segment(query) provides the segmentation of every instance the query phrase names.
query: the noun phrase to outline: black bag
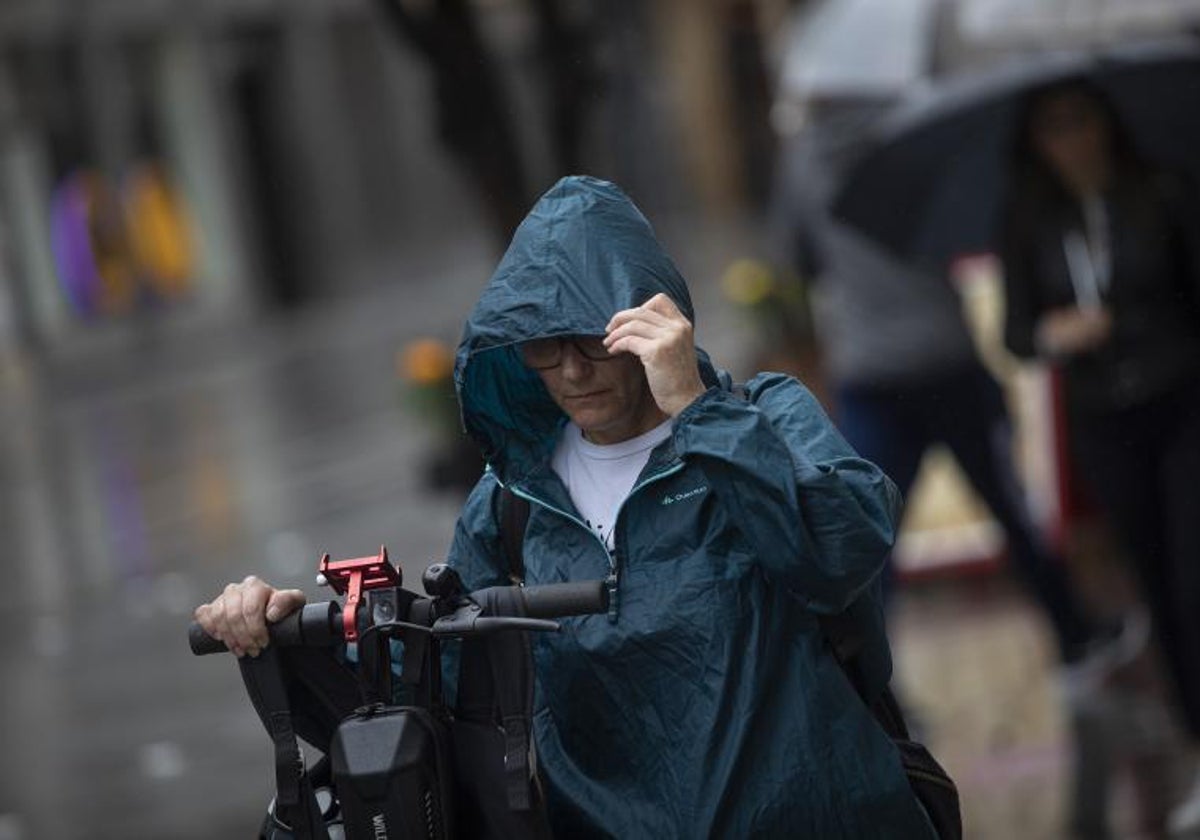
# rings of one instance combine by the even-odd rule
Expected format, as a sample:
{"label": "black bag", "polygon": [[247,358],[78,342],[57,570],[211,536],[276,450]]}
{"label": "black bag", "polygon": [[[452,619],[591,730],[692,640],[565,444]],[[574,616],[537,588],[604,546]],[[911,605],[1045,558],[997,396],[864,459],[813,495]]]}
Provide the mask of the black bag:
{"label": "black bag", "polygon": [[[360,664],[356,672],[326,650],[269,646],[257,658],[241,657],[239,665],[249,696],[275,745],[277,795],[258,835],[263,840],[329,840],[329,827],[340,822],[347,836],[442,839],[456,836],[487,839],[546,840],[550,837],[540,795],[531,778],[529,752],[533,672],[528,640],[523,632],[510,631],[463,641],[456,715],[446,715],[440,695],[440,658],[437,645],[418,633],[407,639],[402,679],[419,699],[414,706],[391,706],[389,648],[377,638],[359,641]],[[503,590],[490,590],[480,605],[484,612],[515,614],[519,601]],[[306,767],[296,738],[300,737],[327,756],[311,769]],[[321,801],[316,792],[327,785],[333,788]]]}
{"label": "black bag", "polygon": [[[832,653],[858,694],[897,749],[910,785],[923,807],[941,840],[962,840],[962,828],[959,795],[953,780],[923,745],[911,739],[902,714],[889,687],[885,686],[876,697],[868,698],[859,677],[857,657],[862,645],[861,633],[853,616],[855,605],[835,616],[819,615],[818,619]],[[510,579],[515,583],[522,583],[524,577],[523,550],[524,534],[530,511],[528,501],[503,488],[500,497],[498,518],[501,540],[508,561]]]}
{"label": "black bag", "polygon": [[441,840],[455,836],[455,794],[452,770],[452,748],[447,723],[425,708],[376,704],[358,709],[336,728],[328,754],[346,833],[352,837],[387,837],[396,840]]}
{"label": "black bag", "polygon": [[[256,657],[241,657],[238,665],[252,702],[275,745],[276,797],[259,833],[269,840],[327,840],[335,822],[352,837],[389,837],[395,840],[440,840],[452,836],[454,790],[447,725],[433,709],[384,705],[381,699],[391,699],[389,648],[378,636],[359,644],[360,663],[356,672],[327,650],[271,645]],[[407,651],[416,661],[416,675],[405,678],[410,683],[424,682],[431,666],[426,645],[415,644]],[[322,752],[327,757],[310,770],[305,764],[298,737]],[[323,785],[329,786],[324,805],[316,790]]]}
{"label": "black bag", "polygon": [[883,730],[894,742],[910,785],[930,819],[941,840],[962,840],[962,828],[959,794],[953,780],[923,744],[913,740],[898,704],[890,687],[885,686],[871,699],[860,675],[858,656],[862,643],[858,622],[853,618],[856,605],[852,604],[845,612],[835,615],[819,615],[818,619],[827,643],[846,676]]}

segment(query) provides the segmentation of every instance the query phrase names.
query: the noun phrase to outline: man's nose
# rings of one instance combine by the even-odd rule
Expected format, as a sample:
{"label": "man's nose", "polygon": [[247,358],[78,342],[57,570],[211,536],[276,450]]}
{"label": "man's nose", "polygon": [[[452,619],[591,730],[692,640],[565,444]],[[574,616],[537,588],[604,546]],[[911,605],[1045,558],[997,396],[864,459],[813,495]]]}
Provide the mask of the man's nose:
{"label": "man's nose", "polygon": [[561,374],[565,379],[577,381],[584,379],[592,372],[592,362],[578,350],[572,342],[564,342],[562,348]]}

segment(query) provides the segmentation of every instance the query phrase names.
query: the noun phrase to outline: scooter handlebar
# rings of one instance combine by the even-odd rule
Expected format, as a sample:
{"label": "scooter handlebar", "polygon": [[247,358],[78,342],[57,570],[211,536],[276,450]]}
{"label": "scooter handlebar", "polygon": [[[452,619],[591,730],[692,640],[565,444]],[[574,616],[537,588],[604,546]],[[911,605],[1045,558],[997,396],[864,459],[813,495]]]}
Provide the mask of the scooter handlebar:
{"label": "scooter handlebar", "polygon": [[[521,618],[492,616],[475,618],[468,626],[459,627],[447,617],[435,631],[439,635],[445,634],[494,632],[503,629],[521,629],[550,631],[558,629],[549,619],[606,612],[608,605],[608,591],[603,581],[585,581],[528,586],[520,590],[524,602],[525,616]],[[331,647],[341,635],[341,608],[336,602],[325,601],[306,605],[268,627],[270,643],[282,646],[302,646]],[[199,656],[228,651],[225,643],[210,637],[196,621],[189,626],[189,643],[193,654]]]}
{"label": "scooter handlebar", "polygon": [[[267,627],[270,643],[282,646],[330,646],[334,641],[341,613],[339,604],[329,601],[307,604]],[[214,638],[205,632],[198,622],[193,621],[189,627],[189,643],[193,654],[198,656],[224,652],[229,650],[225,643]]]}
{"label": "scooter handlebar", "polygon": [[608,590],[603,580],[560,583],[524,587],[522,591],[527,616],[533,618],[553,619],[580,615],[604,613],[608,608]]}

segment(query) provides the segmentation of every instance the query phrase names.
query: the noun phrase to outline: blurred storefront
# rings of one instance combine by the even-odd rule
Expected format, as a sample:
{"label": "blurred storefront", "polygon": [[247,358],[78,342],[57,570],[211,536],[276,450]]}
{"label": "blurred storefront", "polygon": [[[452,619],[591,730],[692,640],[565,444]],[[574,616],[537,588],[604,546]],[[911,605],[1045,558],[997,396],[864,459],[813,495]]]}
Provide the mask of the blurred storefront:
{"label": "blurred storefront", "polygon": [[[511,205],[525,207],[555,176],[582,169],[617,179],[652,208],[694,206],[718,212],[761,200],[768,187],[771,135],[765,124],[769,97],[761,37],[787,4],[720,0],[703,3],[492,2],[419,4],[365,0],[175,2],[171,0],[8,0],[0,12],[0,345],[54,348],[101,334],[125,334],[153,323],[160,334],[180,322],[241,318],[354,290],[368,266],[379,277],[391,254],[488,226],[492,194],[509,188]],[[443,41],[428,49],[406,24],[419,19],[426,34],[460,36],[494,68],[493,79],[467,79]],[[491,185],[477,157],[495,153],[497,121],[513,145],[499,166],[511,188]]]}
{"label": "blurred storefront", "polygon": [[[7,285],[20,335],[51,346],[97,324],[171,318],[176,313],[225,316],[300,299],[360,244],[374,197],[357,188],[388,150],[361,142],[346,104],[390,100],[378,66],[384,54],[359,4],[109,3],[8,2],[0,14],[3,60],[0,64],[0,143]],[[335,66],[337,53],[367,58]]]}

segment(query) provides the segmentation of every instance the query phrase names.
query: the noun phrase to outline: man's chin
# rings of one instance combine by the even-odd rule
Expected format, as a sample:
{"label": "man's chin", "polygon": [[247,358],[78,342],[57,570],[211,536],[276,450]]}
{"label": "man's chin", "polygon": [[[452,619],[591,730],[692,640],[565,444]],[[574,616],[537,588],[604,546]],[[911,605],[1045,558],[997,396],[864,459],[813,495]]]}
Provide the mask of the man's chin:
{"label": "man's chin", "polygon": [[587,435],[594,433],[603,433],[613,420],[604,412],[585,409],[579,409],[569,413],[571,420]]}

